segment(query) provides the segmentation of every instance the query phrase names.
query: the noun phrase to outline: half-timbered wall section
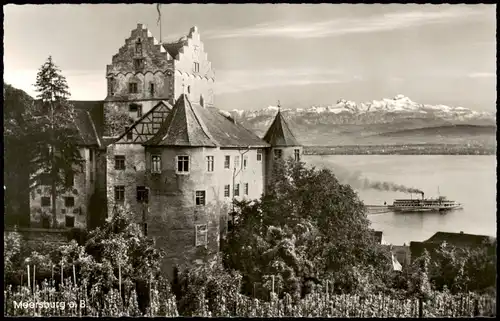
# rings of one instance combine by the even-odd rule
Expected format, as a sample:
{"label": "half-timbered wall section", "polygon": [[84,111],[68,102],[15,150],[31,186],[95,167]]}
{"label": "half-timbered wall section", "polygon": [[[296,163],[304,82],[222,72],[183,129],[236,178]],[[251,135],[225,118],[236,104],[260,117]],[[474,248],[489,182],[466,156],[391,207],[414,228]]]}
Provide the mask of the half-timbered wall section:
{"label": "half-timbered wall section", "polygon": [[136,215],[136,221],[140,223],[146,213],[148,201],[145,180],[145,149],[142,144],[154,136],[158,131],[173,107],[167,102],[160,102],[133,124],[121,135],[117,138],[115,142],[107,146],[106,156],[107,170],[107,186],[108,214],[112,212],[114,205],[122,205],[130,208]]}

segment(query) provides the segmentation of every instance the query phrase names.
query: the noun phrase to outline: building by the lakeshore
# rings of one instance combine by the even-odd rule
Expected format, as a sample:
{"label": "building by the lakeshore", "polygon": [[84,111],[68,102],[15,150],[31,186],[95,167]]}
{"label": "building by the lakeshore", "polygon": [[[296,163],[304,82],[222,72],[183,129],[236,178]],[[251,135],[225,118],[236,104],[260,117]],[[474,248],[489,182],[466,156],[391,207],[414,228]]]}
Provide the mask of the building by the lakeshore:
{"label": "building by the lakeshore", "polygon": [[[74,102],[81,119],[77,120],[77,127],[86,135],[80,146],[86,161],[84,172],[73,179],[74,191],[57,198],[57,221],[63,227],[91,228],[98,225],[118,206],[129,208],[147,235],[155,239],[156,245],[164,249],[167,255],[164,266],[167,273],[171,273],[171,267],[191,262],[208,250],[214,252],[218,251],[220,238],[225,232],[233,199],[258,199],[265,191],[275,159],[291,157],[300,161],[303,150],[279,110],[263,139],[241,125],[226,113],[216,108],[214,90],[215,74],[196,27],[191,28],[188,35],[175,42],[163,44],[156,40],[144,25],[138,24],[106,68],[107,96],[102,102]],[[51,212],[50,190],[41,186],[30,198],[32,226],[51,223],[40,218]]]}

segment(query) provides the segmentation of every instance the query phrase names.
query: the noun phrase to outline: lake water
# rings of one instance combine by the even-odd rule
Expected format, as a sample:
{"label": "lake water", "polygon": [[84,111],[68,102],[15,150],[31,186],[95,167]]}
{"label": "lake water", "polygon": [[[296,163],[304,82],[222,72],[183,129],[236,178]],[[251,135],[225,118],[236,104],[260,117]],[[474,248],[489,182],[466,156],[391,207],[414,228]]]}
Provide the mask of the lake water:
{"label": "lake water", "polygon": [[[397,245],[407,244],[411,241],[424,241],[438,231],[453,232],[460,232],[496,236],[496,156],[462,156],[448,155],[444,156],[410,155],[320,155],[305,155],[303,159],[306,163],[319,167],[327,167],[338,173],[339,179],[345,183],[353,182],[349,174],[357,173],[371,181],[390,182],[420,189],[424,191],[426,197],[445,196],[449,199],[462,203],[464,209],[452,211],[446,214],[434,213],[395,213],[369,214],[369,218],[373,229],[383,231],[385,241]],[[391,192],[368,189],[354,188],[363,202],[367,205],[381,205],[385,202],[390,205],[395,198],[409,198],[410,194],[398,192]],[[413,195],[414,199],[420,195]]]}

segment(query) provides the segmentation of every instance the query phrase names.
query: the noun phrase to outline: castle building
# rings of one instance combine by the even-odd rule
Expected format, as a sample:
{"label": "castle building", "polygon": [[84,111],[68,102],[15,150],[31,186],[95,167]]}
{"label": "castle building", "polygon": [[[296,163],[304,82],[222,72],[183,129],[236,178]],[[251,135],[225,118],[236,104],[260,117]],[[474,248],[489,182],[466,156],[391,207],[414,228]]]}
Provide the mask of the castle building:
{"label": "castle building", "polygon": [[[157,246],[165,250],[164,271],[171,275],[173,266],[188,264],[202,255],[218,251],[221,237],[226,231],[233,200],[258,199],[265,191],[275,159],[292,157],[299,161],[302,154],[302,147],[291,131],[282,114],[279,111],[263,139],[215,107],[214,86],[215,76],[196,27],[191,28],[188,35],[173,43],[162,44],[156,40],[144,25],[138,24],[106,69],[108,91],[106,99],[100,104],[91,102],[77,106],[95,125],[94,135],[99,143],[92,145],[93,154],[88,159],[89,164],[79,180],[78,188],[87,193],[75,203],[82,208],[82,218],[77,225],[90,228],[97,225],[118,206],[129,208],[147,235],[153,237]],[[35,213],[39,204],[32,201],[32,209]],[[92,181],[93,170],[97,177]]]}

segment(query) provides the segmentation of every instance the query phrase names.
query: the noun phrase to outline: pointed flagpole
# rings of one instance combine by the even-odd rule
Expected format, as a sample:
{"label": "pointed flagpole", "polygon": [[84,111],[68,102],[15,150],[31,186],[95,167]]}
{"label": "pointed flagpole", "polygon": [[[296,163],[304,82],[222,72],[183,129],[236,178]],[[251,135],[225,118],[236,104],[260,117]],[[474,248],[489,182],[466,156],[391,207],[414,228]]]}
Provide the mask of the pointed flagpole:
{"label": "pointed flagpole", "polygon": [[157,25],[159,22],[160,30],[160,44],[162,44],[162,25],[161,12],[160,7],[161,9],[161,4],[159,3],[158,2],[157,7],[158,16]]}

